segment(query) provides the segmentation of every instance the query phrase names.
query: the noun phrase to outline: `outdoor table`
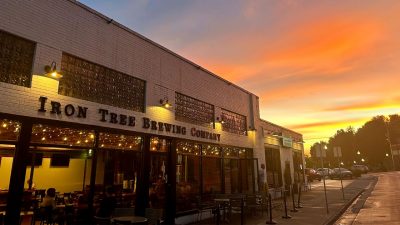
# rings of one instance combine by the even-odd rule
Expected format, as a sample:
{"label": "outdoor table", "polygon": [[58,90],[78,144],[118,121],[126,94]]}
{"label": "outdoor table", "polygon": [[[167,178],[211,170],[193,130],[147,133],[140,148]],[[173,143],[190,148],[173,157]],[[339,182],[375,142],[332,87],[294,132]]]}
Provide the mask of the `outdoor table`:
{"label": "outdoor table", "polygon": [[226,208],[229,207],[230,203],[230,199],[228,198],[215,198],[214,201],[215,202],[217,206],[217,210],[219,210],[221,207],[222,205],[223,211],[223,219],[221,220],[228,222],[229,222],[229,221],[226,215]]}
{"label": "outdoor table", "polygon": [[143,223],[148,221],[147,218],[143,217],[135,216],[124,216],[120,217],[115,217],[111,219],[112,224],[114,222],[120,221],[122,222],[126,222],[128,221],[132,224],[136,224]]}

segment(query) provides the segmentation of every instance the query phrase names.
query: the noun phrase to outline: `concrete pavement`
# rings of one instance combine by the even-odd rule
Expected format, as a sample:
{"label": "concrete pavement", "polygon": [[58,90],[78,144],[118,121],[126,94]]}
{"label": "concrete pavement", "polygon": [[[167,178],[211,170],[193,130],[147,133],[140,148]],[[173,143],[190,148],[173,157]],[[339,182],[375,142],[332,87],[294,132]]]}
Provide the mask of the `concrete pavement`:
{"label": "concrete pavement", "polygon": [[336,225],[365,224],[400,224],[400,172],[391,172],[370,174],[378,179],[375,188],[370,188],[370,194],[367,193],[364,199],[361,198],[347,210],[345,214],[337,221]]}
{"label": "concrete pavement", "polygon": [[[345,200],[343,200],[341,189],[340,180],[326,180],[329,213],[326,212],[324,192],[323,187],[323,182],[313,182],[311,190],[302,193],[301,203],[303,207],[297,212],[287,212],[293,217],[290,219],[282,219],[282,215],[284,215],[284,208],[281,200],[274,200],[274,205],[277,206],[273,211],[273,219],[279,224],[314,225],[323,225],[330,221],[335,221],[339,217],[344,206],[362,190],[375,183],[376,181],[376,177],[369,175],[364,175],[363,177],[353,180],[344,180],[343,184],[345,188]],[[265,212],[262,216],[259,212],[255,213],[247,213],[245,225],[264,225],[269,217]],[[239,225],[241,220],[237,214],[230,222],[230,224]],[[291,198],[288,197],[288,210],[292,209],[292,203]],[[204,221],[200,224],[215,224],[215,221]]]}

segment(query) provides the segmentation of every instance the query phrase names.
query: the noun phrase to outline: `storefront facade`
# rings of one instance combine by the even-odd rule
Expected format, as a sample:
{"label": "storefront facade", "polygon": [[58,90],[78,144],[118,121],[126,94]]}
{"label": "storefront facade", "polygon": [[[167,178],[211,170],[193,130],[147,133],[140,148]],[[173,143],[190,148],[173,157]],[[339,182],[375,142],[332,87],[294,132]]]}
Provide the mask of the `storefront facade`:
{"label": "storefront facade", "polygon": [[[32,196],[43,195],[43,190],[55,187],[58,195],[78,205],[85,205],[82,216],[94,212],[102,191],[111,186],[119,199],[118,204],[125,207],[134,207],[137,215],[144,215],[146,207],[164,209],[167,221],[173,221],[176,215],[182,212],[195,209],[199,198],[204,200],[211,194],[258,193],[258,158],[264,154],[257,96],[225,80],[83,5],[74,1],[40,1],[19,3],[7,0],[1,8],[0,19],[5,22],[0,24],[0,94],[0,203],[5,210],[7,224],[17,224],[23,207],[31,207],[24,201]],[[51,77],[54,69],[63,76]]]}
{"label": "storefront facade", "polygon": [[304,157],[303,140],[302,135],[286,128],[280,126],[264,120],[261,120],[261,124],[263,128],[264,138],[265,158],[267,178],[268,184],[271,189],[278,189],[290,185],[296,185],[305,183],[304,168]]}

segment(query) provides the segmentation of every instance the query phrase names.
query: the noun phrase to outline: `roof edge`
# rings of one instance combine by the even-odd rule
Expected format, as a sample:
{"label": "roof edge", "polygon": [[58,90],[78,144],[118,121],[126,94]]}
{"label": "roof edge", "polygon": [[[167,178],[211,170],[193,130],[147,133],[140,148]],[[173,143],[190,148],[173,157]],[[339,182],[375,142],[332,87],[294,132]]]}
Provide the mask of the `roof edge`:
{"label": "roof edge", "polygon": [[261,118],[259,119],[263,122],[264,122],[268,123],[274,126],[276,126],[280,128],[284,129],[297,134],[302,136],[303,138],[303,134],[297,132],[292,130],[276,124],[268,121]]}

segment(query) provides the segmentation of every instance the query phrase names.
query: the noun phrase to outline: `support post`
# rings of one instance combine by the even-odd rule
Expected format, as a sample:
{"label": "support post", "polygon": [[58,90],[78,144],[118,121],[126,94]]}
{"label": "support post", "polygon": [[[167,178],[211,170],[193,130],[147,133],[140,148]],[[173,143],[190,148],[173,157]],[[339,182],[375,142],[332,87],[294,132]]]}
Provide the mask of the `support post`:
{"label": "support post", "polygon": [[301,200],[300,202],[301,198],[302,186],[303,185],[301,182],[298,188],[298,197],[297,204],[297,208],[303,208],[301,204]]}
{"label": "support post", "polygon": [[277,224],[277,222],[272,219],[272,196],[269,192],[268,195],[268,199],[269,215],[269,220],[266,221],[266,224]]}
{"label": "support post", "polygon": [[287,203],[286,198],[286,187],[283,192],[283,201],[284,205],[285,215],[282,216],[283,219],[290,219],[291,217],[292,216],[288,215]]}
{"label": "support post", "polygon": [[292,208],[291,212],[298,212],[298,210],[296,208],[295,202],[295,198],[294,194],[293,185],[290,185],[290,189],[292,200]]}
{"label": "support post", "polygon": [[10,179],[9,190],[7,197],[7,203],[5,220],[5,224],[10,225],[20,225],[20,214],[23,196],[26,171],[26,164],[25,159],[28,148],[29,150],[29,145],[31,137],[32,129],[32,121],[24,121],[21,126],[21,128],[18,141],[15,148],[14,156],[12,166],[12,171]]}

